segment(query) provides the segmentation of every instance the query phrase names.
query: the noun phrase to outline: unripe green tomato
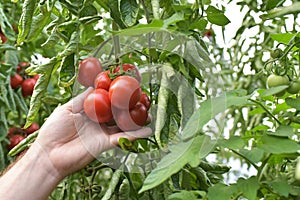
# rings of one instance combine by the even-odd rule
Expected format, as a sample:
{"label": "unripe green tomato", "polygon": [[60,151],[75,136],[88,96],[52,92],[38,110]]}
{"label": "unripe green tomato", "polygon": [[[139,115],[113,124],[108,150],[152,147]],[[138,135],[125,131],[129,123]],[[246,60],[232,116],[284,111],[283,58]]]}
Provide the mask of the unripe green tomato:
{"label": "unripe green tomato", "polygon": [[294,81],[291,83],[289,88],[287,88],[287,92],[289,92],[291,94],[295,94],[299,93],[300,89],[300,81],[298,80],[299,81]]}
{"label": "unripe green tomato", "polygon": [[[267,81],[267,87],[270,88],[280,86],[287,85],[291,84],[290,83],[288,76],[285,75],[283,76],[272,74],[268,76]],[[285,94],[285,90],[282,91],[277,93],[276,92],[276,96],[278,96],[279,97],[284,95]]]}
{"label": "unripe green tomato", "polygon": [[277,49],[273,50],[270,54],[270,55],[273,59],[278,58],[281,56],[282,56],[283,53],[281,49]]}
{"label": "unripe green tomato", "polygon": [[283,76],[272,74],[268,76],[267,81],[267,87],[269,88],[285,85],[289,85],[290,83],[288,76],[285,75]]}

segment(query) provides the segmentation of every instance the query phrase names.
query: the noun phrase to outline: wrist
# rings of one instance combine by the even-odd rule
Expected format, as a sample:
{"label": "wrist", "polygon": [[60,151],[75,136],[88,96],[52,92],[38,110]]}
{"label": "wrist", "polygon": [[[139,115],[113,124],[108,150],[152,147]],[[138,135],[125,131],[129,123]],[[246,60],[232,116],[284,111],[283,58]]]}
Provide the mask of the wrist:
{"label": "wrist", "polygon": [[[46,153],[38,143],[34,143],[20,160],[6,173],[1,177],[0,182],[1,187],[0,190],[0,196],[5,198],[2,200],[11,199],[16,199],[14,200],[23,199],[47,199],[47,198],[62,179],[59,174],[53,166]],[[24,193],[16,193],[16,191],[28,191]]]}

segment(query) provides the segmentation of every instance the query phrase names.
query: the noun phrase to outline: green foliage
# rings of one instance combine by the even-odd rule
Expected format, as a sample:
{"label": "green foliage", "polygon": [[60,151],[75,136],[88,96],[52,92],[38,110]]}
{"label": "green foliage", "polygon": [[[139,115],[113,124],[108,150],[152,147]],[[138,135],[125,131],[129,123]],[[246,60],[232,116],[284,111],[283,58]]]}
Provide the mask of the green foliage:
{"label": "green foliage", "polygon": [[[14,158],[19,153],[28,147],[35,139],[38,133],[33,134],[8,153],[7,145],[9,141],[7,134],[9,128],[13,126],[26,127],[35,121],[42,123],[58,105],[66,102],[81,89],[76,81],[78,70],[78,63],[85,57],[94,56],[100,59],[104,68],[126,62],[134,64],[141,70],[143,79],[142,84],[143,89],[151,98],[151,109],[152,121],[149,125],[155,133],[151,137],[131,142],[123,138],[119,140],[120,147],[106,152],[85,168],[62,181],[48,199],[221,199],[298,199],[300,195],[299,181],[295,175],[297,170],[296,165],[299,158],[299,134],[300,122],[299,91],[292,95],[288,92],[292,82],[299,80],[300,41],[298,20],[299,2],[293,1],[288,7],[280,0],[226,2],[196,1],[192,4],[188,1],[156,0],[83,0],[71,1],[63,0],[19,1],[3,0],[0,4],[0,21],[1,31],[7,38],[6,43],[0,43],[0,143],[0,169],[4,169]],[[32,96],[23,98],[21,88],[11,89],[9,77],[17,72],[17,67],[22,60],[31,63],[24,73],[26,77],[40,75]],[[231,20],[226,13],[237,11],[225,10],[228,3],[236,3],[245,13],[242,24],[231,38],[231,42],[224,47],[219,41],[227,38],[226,26]],[[270,74],[287,75],[290,85],[267,88],[265,83]],[[246,167],[246,171],[236,172],[230,166],[233,160]],[[247,169],[254,170],[253,174],[249,175]],[[286,21],[293,16],[295,20]],[[278,54],[271,54],[277,50]]]}

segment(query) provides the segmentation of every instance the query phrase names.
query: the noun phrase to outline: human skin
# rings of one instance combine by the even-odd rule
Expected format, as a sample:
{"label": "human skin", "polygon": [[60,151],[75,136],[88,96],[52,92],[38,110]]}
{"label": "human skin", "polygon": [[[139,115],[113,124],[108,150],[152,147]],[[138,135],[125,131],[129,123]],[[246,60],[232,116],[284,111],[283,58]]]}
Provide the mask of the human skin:
{"label": "human skin", "polygon": [[67,103],[56,108],[40,129],[38,137],[21,159],[19,159],[0,179],[0,200],[21,200],[25,199],[38,200],[47,199],[59,182],[67,176],[81,169],[93,160],[98,155],[106,150],[110,149],[117,146],[119,137],[127,138],[131,141],[151,135],[151,128],[143,128],[136,131],[123,133],[116,127],[111,127],[104,124],[100,124],[90,121],[83,112],[83,104],[84,98],[88,92],[93,90],[90,88],[83,93],[79,95]]}

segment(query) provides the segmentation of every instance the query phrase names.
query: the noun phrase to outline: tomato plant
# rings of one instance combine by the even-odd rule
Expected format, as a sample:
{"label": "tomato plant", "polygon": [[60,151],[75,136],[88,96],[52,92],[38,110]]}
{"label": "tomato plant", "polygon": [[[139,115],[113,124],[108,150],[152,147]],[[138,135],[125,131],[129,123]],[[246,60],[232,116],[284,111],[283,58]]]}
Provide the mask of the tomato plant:
{"label": "tomato plant", "polygon": [[121,109],[130,109],[134,107],[136,103],[140,100],[141,94],[141,88],[139,82],[134,78],[130,76],[120,76],[113,80],[112,82],[109,89],[109,97],[111,101],[112,106]]}
{"label": "tomato plant", "polygon": [[92,120],[100,123],[109,122],[112,118],[112,114],[111,105],[107,91],[103,89],[96,89],[88,94],[85,98],[84,103],[84,110],[87,116]]}
{"label": "tomato plant", "polygon": [[86,58],[79,63],[78,75],[77,79],[80,84],[87,87],[92,86],[94,86],[94,81],[97,75],[101,72],[102,72],[102,67],[101,63],[98,58],[90,57],[88,58]]}

